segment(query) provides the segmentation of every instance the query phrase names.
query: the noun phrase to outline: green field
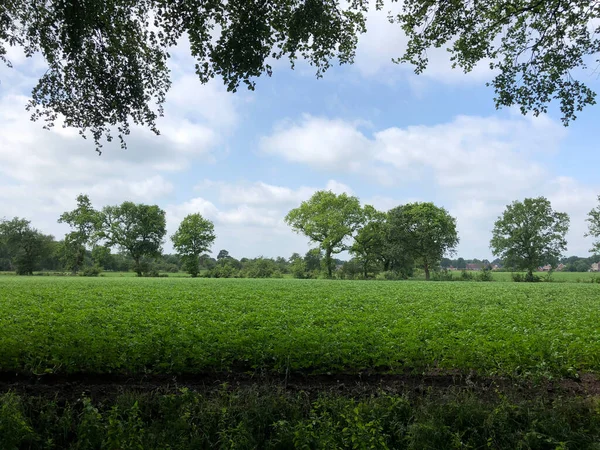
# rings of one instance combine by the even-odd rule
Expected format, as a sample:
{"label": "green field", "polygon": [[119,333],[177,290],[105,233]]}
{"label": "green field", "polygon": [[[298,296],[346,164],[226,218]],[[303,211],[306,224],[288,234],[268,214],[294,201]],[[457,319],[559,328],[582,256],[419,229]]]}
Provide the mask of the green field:
{"label": "green field", "polygon": [[[583,283],[593,281],[600,278],[600,273],[594,272],[554,272],[549,275],[548,272],[535,272],[534,274],[541,278],[543,281],[550,277],[548,281],[557,282]],[[494,272],[491,273],[493,281],[508,282],[512,282],[512,272]],[[460,278],[463,272],[459,271],[453,271],[452,274],[454,278]],[[481,272],[475,271],[471,271],[471,273],[475,277]]]}
{"label": "green field", "polygon": [[378,282],[275,279],[270,280],[165,278],[142,278],[115,275],[103,278],[0,276],[0,449],[363,449],[599,449],[600,285],[595,283]]}
{"label": "green field", "polygon": [[531,376],[576,376],[578,372],[600,370],[600,287],[596,284],[550,283],[484,283],[368,282],[287,280],[141,279],[135,278],[1,277],[0,282],[0,372],[45,373],[193,373],[236,370],[276,372],[299,371],[304,373],[357,372],[418,373],[437,371],[473,371],[488,375]]}

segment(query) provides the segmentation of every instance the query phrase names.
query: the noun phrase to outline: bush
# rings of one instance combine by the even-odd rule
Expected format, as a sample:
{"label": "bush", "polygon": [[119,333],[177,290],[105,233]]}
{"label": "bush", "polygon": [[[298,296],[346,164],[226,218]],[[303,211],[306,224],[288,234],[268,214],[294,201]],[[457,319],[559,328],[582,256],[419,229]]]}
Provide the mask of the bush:
{"label": "bush", "polygon": [[541,277],[538,276],[534,274],[531,275],[527,274],[516,273],[512,273],[511,276],[513,281],[516,282],[540,282],[542,281]]}
{"label": "bush", "polygon": [[446,269],[442,269],[441,271],[437,271],[432,274],[431,279],[431,280],[436,281],[454,281],[454,278],[452,272],[451,272]]}
{"label": "bush", "polygon": [[385,271],[380,273],[376,275],[376,280],[384,280],[393,281],[405,279],[401,273],[400,272],[392,271]]}
{"label": "bush", "polygon": [[477,274],[477,281],[485,282],[489,282],[493,281],[492,271],[490,269],[484,268],[481,272]]}
{"label": "bush", "polygon": [[89,266],[85,267],[81,273],[81,276],[88,277],[95,277],[99,276],[102,272],[102,268],[96,265],[92,266]]}
{"label": "bush", "polygon": [[460,280],[463,281],[473,281],[475,277],[474,276],[471,272],[469,272],[465,269],[464,268],[461,272]]}
{"label": "bush", "polygon": [[161,278],[168,277],[168,275],[166,274],[161,274],[155,269],[150,269],[150,270],[144,273],[143,272],[143,277],[156,278]]}

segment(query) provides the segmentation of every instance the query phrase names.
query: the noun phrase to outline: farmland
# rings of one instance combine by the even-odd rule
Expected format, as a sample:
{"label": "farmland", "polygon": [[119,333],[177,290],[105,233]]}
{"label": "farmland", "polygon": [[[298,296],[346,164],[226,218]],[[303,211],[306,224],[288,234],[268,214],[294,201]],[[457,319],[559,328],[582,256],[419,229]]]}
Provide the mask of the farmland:
{"label": "farmland", "polygon": [[388,373],[425,372],[434,370],[467,372],[473,370],[481,374],[515,376],[563,376],[600,369],[600,292],[597,284],[551,283],[532,284],[504,283],[351,282],[287,280],[142,279],[26,278],[4,277],[0,281],[0,370],[24,373],[191,373],[238,370],[282,373],[290,370],[312,373],[343,372],[355,373],[378,371]]}
{"label": "farmland", "polygon": [[600,369],[600,285],[591,283],[378,282],[275,279],[269,280],[111,277],[103,278],[2,276],[0,282],[0,448],[402,448],[594,448],[600,436],[597,375]]}

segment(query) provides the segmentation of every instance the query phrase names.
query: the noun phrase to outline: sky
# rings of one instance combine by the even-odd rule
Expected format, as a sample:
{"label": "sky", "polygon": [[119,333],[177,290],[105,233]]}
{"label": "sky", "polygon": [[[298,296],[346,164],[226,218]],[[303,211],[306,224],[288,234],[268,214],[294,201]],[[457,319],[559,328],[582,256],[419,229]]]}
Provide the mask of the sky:
{"label": "sky", "polygon": [[[598,135],[600,106],[587,107],[569,127],[562,126],[556,106],[541,117],[523,116],[516,108],[495,109],[492,89],[484,86],[494,75],[483,64],[468,75],[451,67],[444,49],[429,52],[430,66],[423,75],[414,75],[412,66],[392,64],[391,59],[401,55],[407,41],[399,27],[388,23],[384,15],[369,15],[367,34],[361,36],[354,65],[334,67],[319,80],[309,65],[301,63],[292,71],[286,61],[275,61],[273,77],[259,77],[255,91],[227,92],[220,79],[200,85],[185,40],[171,52],[172,88],[168,95],[164,117],[159,120],[160,137],[143,128],[133,128],[125,151],[116,143],[105,145],[99,157],[91,140],[82,139],[75,130],[58,127],[46,132],[40,123],[31,122],[24,106],[45,65],[41,57],[26,59],[18,48],[8,52],[14,68],[0,67],[0,218],[25,217],[39,230],[60,239],[69,229],[56,221],[61,213],[75,208],[77,194],[86,193],[97,208],[127,200],[160,205],[166,212],[169,237],[188,213],[199,213],[214,222],[217,236],[212,254],[226,248],[233,257],[286,256],[315,247],[303,236],[295,234],[283,221],[286,214],[318,190],[329,189],[337,193],[346,192],[383,211],[413,201],[430,201],[447,209],[457,220],[460,242],[456,252],[464,258],[492,258],[489,243],[494,222],[511,201],[543,195],[551,201],[555,210],[569,213],[571,220],[567,255],[587,256],[593,240],[584,237],[587,213],[595,206],[600,193]],[[600,84],[592,71],[581,73],[581,79],[599,92]],[[164,250],[173,251],[167,238]]]}

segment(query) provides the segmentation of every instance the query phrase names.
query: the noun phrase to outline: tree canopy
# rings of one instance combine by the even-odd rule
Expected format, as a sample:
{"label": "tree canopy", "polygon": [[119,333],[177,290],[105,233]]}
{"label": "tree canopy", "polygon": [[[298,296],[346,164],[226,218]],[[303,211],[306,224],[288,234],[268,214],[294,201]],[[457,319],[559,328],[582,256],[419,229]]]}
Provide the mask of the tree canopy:
{"label": "tree canopy", "polygon": [[290,211],[285,218],[286,223],[291,226],[294,231],[306,235],[313,243],[318,243],[325,254],[325,260],[328,276],[332,277],[333,267],[332,255],[347,249],[345,242],[362,224],[364,215],[358,198],[343,193],[338,195],[330,191],[317,191],[309,200],[302,202],[300,206]]}
{"label": "tree canopy", "polygon": [[213,224],[210,220],[203,218],[199,213],[187,215],[181,223],[177,231],[171,237],[174,247],[178,253],[183,259],[186,270],[194,277],[198,275],[200,267],[199,260],[200,256],[205,252],[209,250],[216,237]]}
{"label": "tree canopy", "polygon": [[590,236],[596,239],[593,246],[589,251],[593,253],[600,254],[600,196],[598,196],[599,205],[588,213],[588,217],[586,220],[588,223],[588,233],[586,233],[586,237]]}
{"label": "tree canopy", "polygon": [[427,50],[433,47],[447,46],[454,66],[469,72],[479,63],[486,63],[496,74],[490,84],[496,92],[495,102],[497,107],[519,105],[523,114],[531,111],[536,115],[546,111],[553,98],[559,102],[563,123],[567,125],[585,105],[595,104],[595,93],[582,81],[577,80],[577,70],[586,68],[589,63],[597,64],[600,45],[598,18],[600,18],[600,2],[588,0],[499,0],[457,1],[405,0],[402,12],[392,19],[401,25],[409,40],[406,52],[397,61],[415,63],[417,73],[424,71],[428,63]]}
{"label": "tree canopy", "polygon": [[369,269],[372,264],[383,259],[384,249],[386,244],[387,218],[386,213],[378,211],[370,205],[365,205],[363,210],[365,224],[359,229],[349,250],[351,254],[355,255],[361,263],[363,276],[367,279]]}
{"label": "tree canopy", "polygon": [[134,269],[140,277],[145,270],[141,262],[143,256],[152,257],[160,256],[163,239],[166,233],[166,223],[165,212],[156,205],[138,204],[126,201],[117,206],[107,206],[102,209],[102,223],[100,236],[105,239],[109,246],[118,246],[132,257],[135,263]]}
{"label": "tree canopy", "polygon": [[362,1],[354,1],[342,8],[337,0],[270,0],[266,1],[246,0],[185,0],[181,1],[163,0],[97,0],[59,1],[7,0],[0,3],[0,59],[7,63],[7,46],[21,46],[29,56],[39,52],[48,63],[48,69],[34,88],[28,108],[36,119],[43,119],[51,127],[60,113],[65,119],[65,124],[90,133],[99,148],[101,138],[112,139],[111,128],[116,127],[122,144],[130,129],[130,122],[147,126],[157,133],[156,120],[162,113],[166,94],[171,84],[167,63],[170,49],[185,36],[189,41],[191,55],[196,59],[195,70],[202,84],[217,76],[222,78],[229,91],[236,91],[241,83],[254,90],[256,76],[272,73],[271,60],[287,57],[292,65],[298,57],[309,59],[319,77],[330,65],[334,57],[342,63],[350,62],[354,55],[359,32],[364,31],[364,14],[366,7]]}
{"label": "tree canopy", "polygon": [[429,202],[415,202],[394,208],[388,212],[389,231],[388,238],[404,255],[422,266],[425,272],[426,279],[430,280],[430,271],[439,265],[444,254],[453,252],[459,241],[456,226],[456,220],[443,208],[438,207]]}
{"label": "tree canopy", "polygon": [[[0,5],[0,60],[10,65],[7,55],[8,46],[22,47],[26,55],[41,54],[49,67],[33,89],[28,108],[34,120],[42,119],[49,128],[61,115],[65,125],[77,128],[84,135],[91,134],[99,150],[102,138],[112,140],[111,130],[116,129],[122,145],[132,123],[146,126],[157,133],[156,120],[163,112],[163,106],[171,81],[167,63],[170,49],[187,37],[199,82],[204,83],[215,77],[220,77],[231,92],[244,85],[253,90],[258,76],[272,73],[271,61],[287,57],[292,67],[298,58],[309,60],[319,78],[336,60],[341,64],[353,62],[359,34],[366,31],[366,14],[372,6],[386,14],[386,0],[355,0],[344,2],[337,0],[180,0],[114,0],[109,2],[100,0],[4,0]],[[459,1],[404,0],[401,14],[391,17],[407,34],[409,42],[406,52],[398,55],[398,61],[416,64],[416,73],[424,71],[428,64],[427,49],[448,46],[455,65],[469,72],[480,62],[489,64],[498,106],[520,105],[522,112],[544,113],[552,99],[559,101],[565,125],[586,105],[595,103],[595,93],[577,78],[577,71],[596,58],[600,48],[597,21],[600,16],[600,3],[588,0],[502,0]]]}
{"label": "tree canopy", "polygon": [[81,194],[77,198],[77,207],[72,211],[63,213],[58,220],[59,223],[67,223],[73,229],[65,237],[63,244],[63,257],[67,267],[71,269],[75,275],[83,264],[87,245],[91,243],[95,239],[101,219],[99,212],[94,209],[88,196]]}
{"label": "tree canopy", "polygon": [[570,220],[568,214],[554,211],[549,200],[544,197],[528,198],[523,201],[515,201],[506,207],[504,212],[495,223],[490,246],[494,255],[502,258],[507,266],[527,270],[527,280],[533,280],[533,272],[540,266],[547,263],[556,263],[561,255],[566,249],[566,233],[568,232]]}
{"label": "tree canopy", "polygon": [[53,241],[53,236],[41,234],[37,229],[32,227],[30,221],[16,217],[10,220],[0,220],[0,247],[5,246],[8,254],[12,255],[12,263],[16,270],[17,274],[24,275],[31,275],[37,268],[42,258],[52,252],[51,245]]}

